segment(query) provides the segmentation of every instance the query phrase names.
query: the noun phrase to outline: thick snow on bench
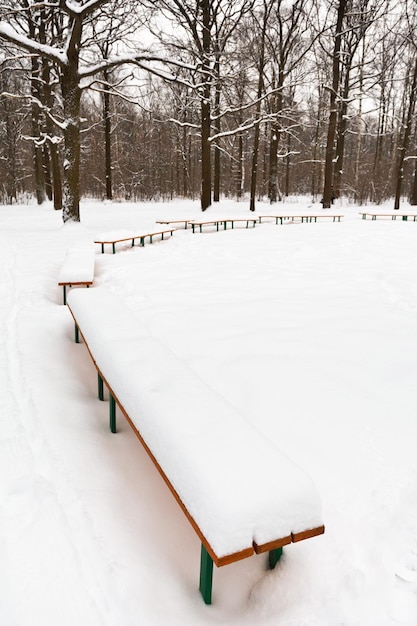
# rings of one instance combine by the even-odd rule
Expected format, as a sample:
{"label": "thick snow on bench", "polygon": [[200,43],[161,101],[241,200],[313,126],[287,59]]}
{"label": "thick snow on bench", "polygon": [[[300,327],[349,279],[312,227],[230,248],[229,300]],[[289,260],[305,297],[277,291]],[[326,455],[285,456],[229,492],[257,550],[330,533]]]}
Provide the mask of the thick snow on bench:
{"label": "thick snow on bench", "polygon": [[68,250],[59,274],[58,284],[72,284],[93,282],[94,274],[95,254],[93,245],[88,245],[83,247],[76,247],[68,249]]}
{"label": "thick snow on bench", "polygon": [[101,233],[95,237],[95,243],[109,243],[126,240],[139,238],[146,235],[148,233],[145,231],[141,232],[137,231],[119,230],[114,230],[109,232]]}
{"label": "thick snow on bench", "polygon": [[320,498],[310,477],[250,424],[221,396],[207,385],[195,372],[153,337],[118,297],[99,288],[93,290],[73,291],[68,298],[68,304],[87,343],[98,368],[140,433],[188,511],[219,558],[251,547],[254,542],[259,545],[322,525]]}

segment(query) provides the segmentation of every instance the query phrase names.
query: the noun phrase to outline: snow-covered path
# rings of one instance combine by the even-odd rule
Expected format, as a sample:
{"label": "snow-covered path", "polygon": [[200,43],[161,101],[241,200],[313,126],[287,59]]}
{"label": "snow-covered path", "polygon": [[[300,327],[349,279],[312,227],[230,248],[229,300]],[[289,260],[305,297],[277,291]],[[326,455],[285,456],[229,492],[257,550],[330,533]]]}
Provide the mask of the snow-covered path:
{"label": "snow-covered path", "polygon": [[[0,458],[0,623],[5,626],[134,626],[202,626],[206,624],[256,626],[415,626],[417,618],[417,464],[414,445],[417,437],[417,280],[417,223],[361,221],[355,208],[344,207],[345,219],[340,223],[271,225],[216,233],[177,232],[165,243],[96,256],[96,283],[120,294],[148,328],[292,458],[311,474],[323,497],[326,535],[289,547],[275,572],[266,572],[264,559],[256,557],[215,571],[213,607],[204,607],[197,590],[199,542],[127,426],[114,437],[108,432],[107,405],[96,400],[96,377],[83,346],[74,344],[72,324],[56,282],[67,246],[110,229],[148,226],[167,215],[188,217],[198,209],[191,203],[137,206],[85,204],[82,225],[62,227],[60,216],[47,207],[0,207],[0,379],[1,409]],[[243,207],[229,203],[220,209],[226,214],[241,212]]]}

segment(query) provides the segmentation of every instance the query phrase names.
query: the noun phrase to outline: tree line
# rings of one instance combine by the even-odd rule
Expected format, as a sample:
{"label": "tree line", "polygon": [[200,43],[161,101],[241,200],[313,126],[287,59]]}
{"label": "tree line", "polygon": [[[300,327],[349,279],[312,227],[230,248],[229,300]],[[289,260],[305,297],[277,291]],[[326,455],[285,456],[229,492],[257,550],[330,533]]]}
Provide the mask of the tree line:
{"label": "tree line", "polygon": [[252,211],[261,197],[275,203],[292,194],[307,194],[327,208],[341,195],[356,203],[379,202],[392,198],[396,210],[404,198],[417,205],[417,130],[416,119],[417,69],[417,5],[414,0],[191,0],[49,0],[7,0],[0,3],[0,202],[13,203],[35,195],[39,204],[49,198],[63,213],[63,220],[79,220],[80,196],[108,199],[147,200],[180,197],[200,198],[202,211],[224,196],[243,200]]}

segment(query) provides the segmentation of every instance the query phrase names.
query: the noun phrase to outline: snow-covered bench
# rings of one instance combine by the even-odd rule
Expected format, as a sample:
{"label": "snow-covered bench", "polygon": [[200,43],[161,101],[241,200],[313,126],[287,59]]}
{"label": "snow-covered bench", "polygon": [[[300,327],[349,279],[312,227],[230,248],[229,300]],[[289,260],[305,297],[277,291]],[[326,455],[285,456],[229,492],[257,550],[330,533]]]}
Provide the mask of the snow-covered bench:
{"label": "snow-covered bench", "polygon": [[252,218],[233,218],[222,218],[210,220],[190,220],[189,223],[192,228],[192,232],[195,233],[197,228],[201,234],[203,226],[215,226],[218,232],[222,225],[224,230],[228,229],[227,228],[227,224],[230,223],[232,228],[234,228],[234,224],[238,222],[242,222],[246,224],[246,228],[249,228],[250,223],[254,228],[258,220],[258,217]]}
{"label": "snow-covered bench", "polygon": [[138,319],[118,297],[100,288],[88,291],[72,291],[68,298],[68,306],[75,322],[76,341],[83,337],[98,373],[98,396],[103,400],[103,384],[109,389],[110,430],[116,433],[116,405],[120,409],[141,442],[201,540],[200,590],[206,603],[211,604],[213,562],[219,567],[258,553],[269,552],[269,565],[273,568],[281,555],[282,546],[324,533],[320,499],[311,478],[251,425],[230,405],[181,360],[147,332]]}
{"label": "snow-covered bench", "polygon": [[122,243],[127,241],[131,241],[131,246],[134,247],[135,240],[139,240],[141,246],[145,246],[145,240],[148,239],[151,244],[155,236],[160,236],[163,241],[165,235],[169,234],[172,236],[176,228],[169,228],[171,229],[160,230],[153,232],[130,232],[125,230],[115,231],[98,235],[93,243],[101,245],[101,252],[104,253],[104,245],[111,245],[113,254],[116,252],[116,243]]}
{"label": "snow-covered bench", "polygon": [[379,212],[369,211],[367,212],[360,212],[359,215],[361,215],[363,219],[367,219],[368,215],[372,220],[376,220],[378,218],[391,218],[391,220],[396,220],[398,216],[398,218],[404,221],[408,221],[408,217],[414,221],[417,221],[417,213],[404,213],[399,211],[390,213],[384,212]]}
{"label": "snow-covered bench", "polygon": [[160,220],[156,220],[156,224],[164,225],[177,224],[182,224],[184,225],[184,229],[188,229],[188,224],[192,222],[192,218],[190,219],[185,218],[183,219],[174,219]]}
{"label": "snow-covered bench", "polygon": [[63,303],[66,304],[66,295],[68,287],[77,286],[84,286],[88,287],[92,285],[94,280],[94,275],[95,255],[93,245],[87,245],[68,249],[62,266],[61,267],[58,280],[58,286],[63,286]]}
{"label": "snow-covered bench", "polygon": [[317,219],[332,219],[333,222],[340,222],[344,215],[340,214],[331,214],[323,212],[324,213],[314,214],[295,215],[289,214],[271,214],[259,215],[258,219],[261,224],[263,219],[275,219],[276,224],[280,223],[282,225],[284,221],[291,221],[293,222],[300,219],[301,223],[306,222],[317,222]]}

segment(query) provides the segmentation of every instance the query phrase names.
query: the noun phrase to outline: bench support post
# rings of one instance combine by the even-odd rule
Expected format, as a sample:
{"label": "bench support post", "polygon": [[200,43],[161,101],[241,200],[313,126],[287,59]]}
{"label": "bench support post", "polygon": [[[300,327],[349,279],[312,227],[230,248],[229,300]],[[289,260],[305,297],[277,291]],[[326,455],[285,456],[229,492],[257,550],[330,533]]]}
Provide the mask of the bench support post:
{"label": "bench support post", "polygon": [[79,329],[76,323],[75,326],[75,343],[80,343],[79,338]]}
{"label": "bench support post", "polygon": [[112,433],[116,433],[116,404],[115,399],[111,393],[109,395],[109,401],[110,423],[110,429]]}
{"label": "bench support post", "polygon": [[63,304],[66,305],[66,285],[63,285]]}
{"label": "bench support post", "polygon": [[213,567],[213,561],[211,557],[208,553],[204,545],[202,543],[201,548],[200,575],[200,582],[199,589],[204,601],[208,605],[212,603],[212,589]]}
{"label": "bench support post", "polygon": [[283,551],[282,547],[269,551],[268,560],[269,567],[270,569],[274,569],[277,563],[280,559],[282,555]]}
{"label": "bench support post", "polygon": [[98,376],[98,397],[102,402],[104,399],[104,390],[103,379],[99,373]]}

